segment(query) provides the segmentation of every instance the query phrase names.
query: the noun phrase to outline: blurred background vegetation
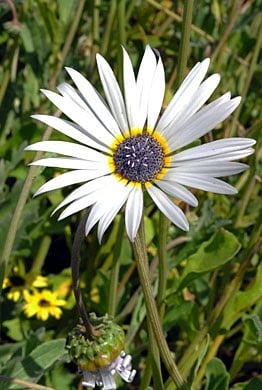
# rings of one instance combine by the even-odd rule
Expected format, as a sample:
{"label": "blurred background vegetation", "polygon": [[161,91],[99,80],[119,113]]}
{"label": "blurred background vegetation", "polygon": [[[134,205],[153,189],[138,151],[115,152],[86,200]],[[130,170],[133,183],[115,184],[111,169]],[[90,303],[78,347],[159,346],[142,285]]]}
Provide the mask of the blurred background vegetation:
{"label": "blurred background vegetation", "polygon": [[[1,0],[0,5],[0,250],[2,254],[1,272],[4,283],[1,308],[0,375],[36,383],[56,389],[82,389],[75,365],[68,362],[64,349],[64,341],[68,332],[77,323],[77,314],[71,290],[70,255],[74,234],[80,215],[59,222],[49,215],[69,190],[62,190],[35,198],[31,197],[40,185],[58,173],[50,168],[27,168],[34,155],[23,151],[26,145],[44,139],[61,137],[29,117],[36,112],[60,115],[39,92],[40,88],[54,89],[61,82],[68,80],[64,67],[68,66],[80,70],[101,93],[95,59],[97,51],[105,56],[120,80],[122,69],[121,45],[126,47],[136,68],[147,43],[159,51],[164,62],[166,74],[166,105],[176,90],[176,76],[184,1],[127,0]],[[164,307],[163,325],[169,343],[183,372],[189,374],[196,388],[211,389],[261,389],[262,302],[262,275],[259,259],[260,226],[261,210],[259,164],[261,160],[261,80],[262,4],[261,0],[198,0],[194,5],[188,65],[188,71],[197,62],[210,55],[211,59],[210,73],[220,72],[222,79],[214,97],[227,91],[243,97],[241,105],[231,117],[206,137],[206,141],[231,136],[251,137],[257,139],[256,154],[247,159],[251,169],[241,175],[228,179],[240,192],[232,197],[197,192],[199,207],[193,210],[181,204],[190,220],[191,230],[186,236],[172,225],[169,230],[167,257],[169,275]],[[115,316],[127,333],[127,350],[132,353],[137,374],[134,384],[129,386],[119,383],[120,388],[141,389],[141,379],[145,370],[147,338],[145,323],[145,310],[129,242],[124,235],[120,256],[116,306],[112,308],[108,299],[108,288],[112,269],[116,260],[113,255],[119,224],[118,217],[99,247],[95,232],[87,238],[87,251],[83,247],[82,284],[88,310],[101,315],[108,311]],[[146,222],[148,251],[151,262],[152,284],[157,286],[158,213],[149,202],[146,209]],[[34,304],[25,299],[24,290],[41,301],[47,290],[53,294],[53,303],[62,310],[59,316],[28,314],[24,306]],[[190,346],[199,336],[199,329],[204,329],[202,344],[202,356],[190,371],[185,360],[190,354]],[[4,381],[0,380],[0,389],[23,389],[31,386]],[[166,374],[166,389],[173,389]],[[211,247],[208,259],[205,250],[207,244]],[[57,299],[64,300],[65,304],[59,306]],[[37,369],[29,365],[33,358]],[[202,358],[201,370],[196,372]]]}

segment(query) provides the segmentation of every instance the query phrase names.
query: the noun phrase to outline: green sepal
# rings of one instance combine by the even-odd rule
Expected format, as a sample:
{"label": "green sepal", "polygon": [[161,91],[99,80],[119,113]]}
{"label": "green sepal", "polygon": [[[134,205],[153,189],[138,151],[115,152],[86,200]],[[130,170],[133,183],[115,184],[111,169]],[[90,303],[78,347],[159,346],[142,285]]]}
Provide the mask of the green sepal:
{"label": "green sepal", "polygon": [[123,350],[125,342],[125,334],[121,327],[113,322],[111,318],[107,315],[98,318],[94,313],[90,313],[90,322],[93,326],[94,334],[90,340],[86,336],[85,327],[79,324],[70,332],[68,336],[66,348],[72,361],[74,361],[82,370],[91,371],[104,367],[111,363],[120,353]]}

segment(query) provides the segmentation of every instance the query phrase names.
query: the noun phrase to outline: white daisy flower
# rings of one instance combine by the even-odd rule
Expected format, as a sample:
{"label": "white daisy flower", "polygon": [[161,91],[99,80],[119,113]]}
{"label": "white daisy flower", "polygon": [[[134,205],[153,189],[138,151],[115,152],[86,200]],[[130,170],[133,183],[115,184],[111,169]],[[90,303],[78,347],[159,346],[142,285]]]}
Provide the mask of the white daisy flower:
{"label": "white daisy flower", "polygon": [[163,214],[181,229],[186,231],[190,228],[186,217],[173,198],[182,200],[192,206],[197,206],[198,202],[195,196],[188,190],[186,186],[222,194],[236,194],[236,189],[218,178],[239,173],[247,169],[247,165],[233,161],[247,156],[253,153],[254,140],[241,138],[228,138],[193,147],[180,152],[176,152],[204,135],[229,116],[240,103],[241,97],[231,98],[230,93],[226,93],[202,108],[219,83],[221,77],[216,73],[203,81],[209,66],[210,59],[197,63],[188,75],[168,105],[163,114],[159,117],[165,90],[164,70],[161,58],[147,45],[136,78],[127,52],[123,48],[123,69],[124,97],[110,66],[101,55],[97,54],[97,65],[106,101],[101,96],[83,76],[72,68],[66,68],[77,89],[66,83],[58,86],[59,94],[46,90],[41,92],[68,117],[71,121],[47,115],[33,115],[34,118],[50,126],[77,142],[53,141],[39,142],[27,147],[26,150],[50,152],[60,154],[66,157],[45,158],[31,164],[40,166],[64,168],[71,170],[48,181],[37,191],[37,195],[74,184],[83,183],[65,198],[54,211],[66,206],[58,219],[62,219],[88,207],[92,206],[86,225],[86,235],[98,221],[98,238],[100,242],[104,233],[120,209],[124,206],[126,229],[131,242],[135,239],[142,216],[144,191],[146,191]]}

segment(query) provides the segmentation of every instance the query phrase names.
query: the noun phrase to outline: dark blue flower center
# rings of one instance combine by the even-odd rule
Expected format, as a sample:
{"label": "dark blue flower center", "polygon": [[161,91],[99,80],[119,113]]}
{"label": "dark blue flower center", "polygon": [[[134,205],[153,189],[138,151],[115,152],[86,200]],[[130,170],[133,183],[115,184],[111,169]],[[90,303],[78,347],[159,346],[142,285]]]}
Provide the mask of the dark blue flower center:
{"label": "dark blue flower center", "polygon": [[143,183],[153,180],[163,167],[164,163],[164,154],[163,149],[159,142],[153,137],[148,134],[144,134],[136,136],[131,136],[127,138],[117,146],[117,148],[113,156],[115,167],[115,172],[128,180]]}

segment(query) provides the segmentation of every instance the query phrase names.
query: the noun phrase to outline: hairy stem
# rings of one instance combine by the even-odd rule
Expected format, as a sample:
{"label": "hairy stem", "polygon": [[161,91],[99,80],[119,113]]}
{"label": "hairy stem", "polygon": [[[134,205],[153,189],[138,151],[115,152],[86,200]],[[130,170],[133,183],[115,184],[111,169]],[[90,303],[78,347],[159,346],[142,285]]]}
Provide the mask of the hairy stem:
{"label": "hairy stem", "polygon": [[179,372],[177,367],[172,357],[165,338],[160,321],[149,277],[149,272],[148,261],[145,242],[144,237],[144,225],[142,221],[140,227],[140,228],[133,244],[134,252],[136,260],[139,277],[145,300],[146,307],[147,313],[148,318],[151,324],[154,335],[156,341],[163,361],[171,377],[176,385],[180,389],[185,388],[185,383]]}

